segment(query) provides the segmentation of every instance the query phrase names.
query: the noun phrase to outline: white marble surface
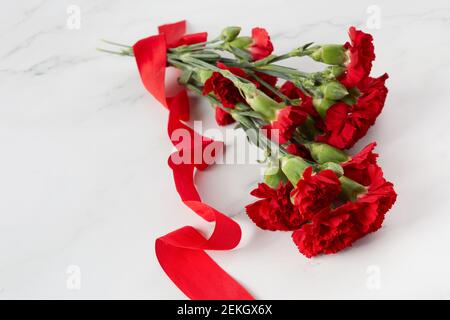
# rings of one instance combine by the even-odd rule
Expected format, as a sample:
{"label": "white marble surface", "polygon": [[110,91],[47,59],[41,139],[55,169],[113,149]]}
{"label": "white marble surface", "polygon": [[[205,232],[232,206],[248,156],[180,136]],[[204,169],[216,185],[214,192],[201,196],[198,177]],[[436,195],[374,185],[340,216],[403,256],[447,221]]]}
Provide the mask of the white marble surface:
{"label": "white marble surface", "polygon": [[[383,114],[359,147],[372,140],[379,141],[380,161],[388,178],[395,183],[399,196],[381,231],[361,241],[351,249],[338,254],[309,260],[298,254],[288,234],[258,231],[242,213],[242,207],[252,198],[247,194],[259,178],[258,166],[217,166],[196,179],[205,201],[236,217],[243,225],[245,241],[237,251],[211,253],[218,263],[245,285],[258,298],[274,299],[345,298],[450,298],[450,200],[450,102],[449,77],[450,71],[450,6],[449,1],[328,1],[312,1],[228,1],[221,5],[217,1],[95,0],[51,1],[24,0],[3,2],[0,20],[0,298],[60,298],[64,299],[103,298],[173,299],[185,297],[167,278],[157,263],[153,248],[155,238],[189,223],[206,231],[209,227],[179,202],[166,161],[171,149],[165,130],[167,112],[143,89],[133,59],[100,54],[94,50],[100,37],[128,43],[154,33],[157,25],[186,18],[192,31],[208,30],[214,35],[225,25],[242,25],[247,32],[253,25],[269,28],[278,53],[312,40],[319,42],[345,41],[347,27],[354,24],[367,30],[368,6],[376,4],[381,10],[381,29],[374,30],[377,58],[373,73],[389,72],[390,93]],[[67,9],[72,3],[81,9],[81,29],[67,29]],[[205,127],[213,127],[212,115],[204,102],[194,107],[195,119],[205,119]],[[79,270],[81,274],[81,288],[66,285]],[[309,68],[310,64],[297,60],[292,64]],[[78,268],[72,276],[70,266]]]}

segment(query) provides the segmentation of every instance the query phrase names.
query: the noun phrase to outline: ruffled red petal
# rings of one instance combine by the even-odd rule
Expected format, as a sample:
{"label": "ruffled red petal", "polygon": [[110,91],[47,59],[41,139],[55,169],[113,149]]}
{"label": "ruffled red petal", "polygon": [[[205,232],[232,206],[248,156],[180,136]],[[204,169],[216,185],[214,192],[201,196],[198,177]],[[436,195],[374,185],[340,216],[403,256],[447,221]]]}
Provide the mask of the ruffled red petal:
{"label": "ruffled red petal", "polygon": [[308,167],[304,172],[302,177],[291,195],[293,197],[295,206],[297,206],[302,217],[306,219],[310,219],[325,208],[329,208],[341,191],[341,184],[336,174],[330,170],[321,171],[313,175],[312,172],[312,167]]}
{"label": "ruffled red petal", "polygon": [[376,119],[381,112],[383,108],[388,90],[385,86],[384,82],[389,77],[385,74],[378,78],[367,78],[362,82],[360,87],[361,95],[354,106],[350,106],[342,102],[336,103],[327,110],[325,121],[324,134],[316,137],[316,141],[325,142],[341,149],[346,149],[350,148],[360,139],[365,136],[369,128],[375,123]]}
{"label": "ruffled red petal", "polygon": [[292,190],[292,185],[288,184],[285,185],[281,183],[276,190],[263,183],[260,183],[256,189],[251,192],[252,195],[262,199],[246,206],[246,211],[251,220],[260,228],[273,231],[278,230],[285,231],[298,229],[304,222],[296,209],[292,204],[289,197]]}
{"label": "ruffled red petal", "polygon": [[232,81],[224,77],[218,72],[214,72],[209,79],[206,80],[204,86],[203,91],[203,95],[207,95],[211,92],[213,92],[225,108],[229,108],[233,109],[237,103],[242,102],[243,99],[238,89],[234,85]]}
{"label": "ruffled red petal", "polygon": [[363,185],[370,185],[370,178],[367,169],[371,164],[376,164],[377,160],[378,154],[374,153],[373,151],[376,145],[376,141],[367,146],[356,155],[352,157],[349,161],[341,164],[344,170],[345,176],[354,180]]}
{"label": "ruffled red petal", "polygon": [[307,119],[307,114],[298,107],[294,106],[287,106],[279,111],[276,119],[270,124],[263,127],[263,129],[267,130],[267,134],[269,138],[281,144],[285,143],[292,138],[292,136],[296,128],[302,124]]}
{"label": "ruffled red petal", "polygon": [[351,245],[359,236],[358,232],[355,230],[350,213],[346,210],[339,209],[332,211],[325,209],[317,215],[311,223],[303,225],[300,229],[293,232],[292,238],[301,253],[307,257],[310,258],[319,254],[330,254],[335,253]]}

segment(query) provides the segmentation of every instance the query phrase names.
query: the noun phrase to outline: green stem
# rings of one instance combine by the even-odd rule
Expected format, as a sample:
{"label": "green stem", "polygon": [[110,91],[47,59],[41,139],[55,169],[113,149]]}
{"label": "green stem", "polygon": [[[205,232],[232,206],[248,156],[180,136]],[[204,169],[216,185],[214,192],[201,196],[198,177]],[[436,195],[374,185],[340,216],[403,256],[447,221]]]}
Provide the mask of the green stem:
{"label": "green stem", "polygon": [[273,86],[269,84],[261,78],[255,73],[252,72],[252,77],[253,77],[260,83],[265,87],[282,99],[286,104],[291,104],[291,102],[289,98],[283,94],[277,89],[273,87]]}
{"label": "green stem", "polygon": [[226,70],[216,67],[216,66],[202,60],[193,57],[188,55],[175,56],[178,57],[176,58],[187,64],[188,64],[216,72],[217,72],[221,74],[225,77],[233,81],[234,82],[241,82],[246,83],[250,82],[247,79],[237,76]]}
{"label": "green stem", "polygon": [[203,50],[210,49],[215,50],[216,48],[215,44],[221,41],[221,40],[217,38],[212,40],[199,43],[197,43],[190,45],[185,45],[174,48],[170,48],[169,47],[168,52],[175,53],[185,53],[193,51]]}
{"label": "green stem", "polygon": [[188,65],[184,63],[169,57],[167,57],[167,60],[169,64],[179,69],[184,70],[192,70],[191,66]]}
{"label": "green stem", "polygon": [[254,62],[252,63],[256,66],[262,66],[270,64],[291,58],[296,57],[300,57],[307,56],[313,53],[317,50],[318,46],[311,47],[309,46],[313,43],[308,43],[301,47],[300,47],[282,55],[277,55],[279,56],[272,55],[260,60]]}
{"label": "green stem", "polygon": [[193,65],[198,67],[216,72],[219,72],[224,71],[216,66],[204,61],[193,57],[188,54],[183,54],[181,55],[172,55],[171,57],[175,59],[179,60],[187,64]]}
{"label": "green stem", "polygon": [[[240,120],[239,122],[242,126],[248,130],[255,130],[258,134],[258,143],[255,144],[262,149],[268,149],[272,150],[272,146],[277,147],[282,155],[287,155],[289,154],[282,146],[277,144],[271,140],[266,137],[265,135],[260,132],[260,128],[250,117],[240,114],[239,116]],[[225,111],[230,112],[237,112],[239,115],[239,111],[231,110],[223,107],[221,103],[218,99],[211,95],[204,96],[210,101],[213,108],[218,107]],[[189,83],[186,85],[187,89],[195,93],[195,94],[202,95],[202,91],[199,87]],[[252,141],[252,139],[249,140]]]}
{"label": "green stem", "polygon": [[255,67],[255,71],[263,72],[274,72],[279,74],[281,78],[288,80],[298,78],[305,78],[309,79],[311,78],[311,74],[310,73],[302,72],[298,70],[291,68],[283,66],[271,64],[266,65],[258,67]]}

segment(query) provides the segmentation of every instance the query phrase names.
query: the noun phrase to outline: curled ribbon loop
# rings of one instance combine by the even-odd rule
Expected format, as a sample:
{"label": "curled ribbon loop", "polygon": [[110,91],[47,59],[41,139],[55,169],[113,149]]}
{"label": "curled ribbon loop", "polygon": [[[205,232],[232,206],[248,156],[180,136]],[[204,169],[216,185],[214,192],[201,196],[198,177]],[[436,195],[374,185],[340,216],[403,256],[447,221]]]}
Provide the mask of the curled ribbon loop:
{"label": "curled ribbon loop", "polygon": [[[203,150],[208,146],[221,143],[202,136],[181,121],[189,120],[189,103],[186,89],[172,97],[167,97],[165,86],[166,52],[168,48],[202,42],[206,41],[207,33],[200,33],[185,35],[186,29],[186,21],[176,22],[158,27],[159,34],[138,41],[133,47],[135,57],[142,81],[147,90],[163,105],[169,110],[168,133],[172,142],[177,149],[169,158],[168,162],[173,172],[174,179],[177,190],[183,202],[196,213],[208,222],[215,222],[215,228],[210,238],[206,239],[201,233],[191,226],[183,227],[157,239],[155,243],[155,251],[160,265],[175,285],[191,299],[253,299],[246,289],[242,286],[225,271],[207,254],[204,250],[230,250],[237,246],[241,237],[241,228],[235,221],[208,205],[202,202],[194,183],[194,175],[195,169],[204,170],[208,165],[203,156]],[[181,144],[173,137],[172,133],[180,128],[187,131],[190,138],[190,145]],[[179,163],[173,159],[182,158],[187,152],[190,156],[190,160]],[[195,161],[194,155],[202,154],[200,161]]]}

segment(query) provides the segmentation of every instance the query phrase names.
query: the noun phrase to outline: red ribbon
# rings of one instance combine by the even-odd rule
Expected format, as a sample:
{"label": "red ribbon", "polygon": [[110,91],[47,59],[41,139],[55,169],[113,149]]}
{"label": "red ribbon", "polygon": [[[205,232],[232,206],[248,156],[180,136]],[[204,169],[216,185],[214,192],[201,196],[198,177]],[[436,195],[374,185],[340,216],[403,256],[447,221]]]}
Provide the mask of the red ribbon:
{"label": "red ribbon", "polygon": [[[208,146],[218,146],[222,147],[221,143],[201,136],[181,121],[189,120],[189,103],[186,89],[172,97],[167,97],[165,86],[166,52],[168,48],[175,47],[180,45],[197,43],[206,41],[207,33],[199,33],[186,35],[186,21],[176,22],[158,27],[159,34],[138,41],[133,47],[138,68],[145,87],[159,102],[169,109],[168,134],[177,150],[170,156],[168,161],[173,173],[176,188],[183,202],[196,213],[208,222],[215,222],[215,228],[210,238],[206,239],[201,233],[191,226],[186,226],[157,239],[155,243],[156,256],[162,268],[179,289],[192,299],[253,299],[252,295],[207,255],[205,250],[231,250],[237,246],[241,238],[241,229],[235,221],[208,205],[202,202],[194,183],[194,169],[204,170],[208,165],[203,156],[203,150]],[[171,136],[176,129],[182,129],[189,133],[190,140],[189,146],[184,144]],[[189,151],[190,161],[179,163],[173,160],[175,156],[179,159]],[[198,154],[202,155],[199,161],[193,158]]]}

